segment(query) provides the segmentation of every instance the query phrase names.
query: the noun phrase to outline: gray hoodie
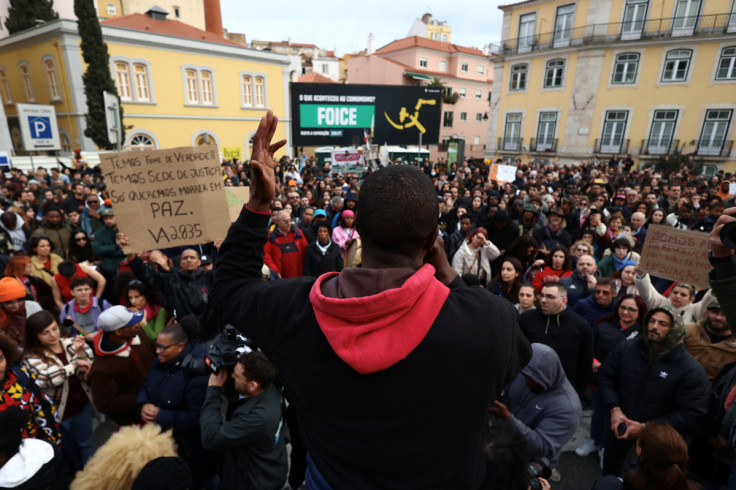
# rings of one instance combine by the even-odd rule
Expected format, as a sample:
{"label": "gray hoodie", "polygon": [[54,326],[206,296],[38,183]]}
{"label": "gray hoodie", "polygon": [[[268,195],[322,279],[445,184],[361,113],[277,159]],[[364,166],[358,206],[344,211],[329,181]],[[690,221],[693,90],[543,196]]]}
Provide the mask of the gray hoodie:
{"label": "gray hoodie", "polygon": [[[508,390],[507,399],[513,422],[522,433],[529,444],[532,457],[545,457],[553,461],[563,445],[569,441],[581,423],[582,411],[579,397],[565,375],[557,354],[552,348],[540,343],[532,343],[533,357],[529,363],[514,380]],[[541,386],[543,390],[536,394],[526,383],[526,375]]]}
{"label": "gray hoodie", "polygon": [[25,247],[26,240],[26,236],[23,230],[24,222],[23,218],[15,212],[16,218],[16,226],[12,229],[8,229],[4,223],[0,222],[0,227],[7,231],[10,237],[12,242],[12,246],[15,251],[23,251]]}

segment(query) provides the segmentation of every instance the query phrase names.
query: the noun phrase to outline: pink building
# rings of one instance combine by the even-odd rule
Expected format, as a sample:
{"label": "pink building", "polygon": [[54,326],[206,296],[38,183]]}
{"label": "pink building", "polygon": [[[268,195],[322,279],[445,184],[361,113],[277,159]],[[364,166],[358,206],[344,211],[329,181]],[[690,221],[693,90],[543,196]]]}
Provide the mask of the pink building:
{"label": "pink building", "polygon": [[[351,57],[347,62],[347,83],[391,85],[426,85],[441,82],[445,87],[440,136],[441,144],[452,138],[465,139],[465,157],[483,158],[487,135],[490,93],[492,86],[492,73],[490,59],[480,50],[418,36],[414,36],[392,42],[369,55]],[[432,160],[447,157],[446,145],[429,146]]]}

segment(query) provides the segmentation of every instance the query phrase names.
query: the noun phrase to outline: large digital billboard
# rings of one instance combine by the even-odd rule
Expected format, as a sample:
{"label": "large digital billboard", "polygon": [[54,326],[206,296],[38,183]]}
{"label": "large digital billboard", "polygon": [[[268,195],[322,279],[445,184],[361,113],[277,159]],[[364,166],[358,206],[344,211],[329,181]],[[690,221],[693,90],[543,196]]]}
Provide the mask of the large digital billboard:
{"label": "large digital billboard", "polygon": [[398,86],[291,83],[291,103],[293,123],[292,144],[296,146],[346,146],[356,142],[363,143],[366,132],[371,135],[371,141],[376,144],[405,145],[417,145],[421,134],[423,144],[438,144],[442,104],[442,87]]}

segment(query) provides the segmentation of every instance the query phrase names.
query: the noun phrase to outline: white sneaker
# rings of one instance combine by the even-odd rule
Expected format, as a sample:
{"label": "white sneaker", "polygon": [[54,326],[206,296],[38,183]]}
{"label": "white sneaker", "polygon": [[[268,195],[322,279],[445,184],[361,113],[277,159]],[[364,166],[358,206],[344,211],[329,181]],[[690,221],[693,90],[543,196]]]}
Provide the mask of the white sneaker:
{"label": "white sneaker", "polygon": [[580,457],[586,457],[592,453],[597,450],[595,442],[591,439],[587,439],[586,441],[575,449],[575,453]]}
{"label": "white sneaker", "polygon": [[556,483],[561,481],[561,476],[557,469],[553,469],[551,472],[551,476],[550,476],[549,480]]}

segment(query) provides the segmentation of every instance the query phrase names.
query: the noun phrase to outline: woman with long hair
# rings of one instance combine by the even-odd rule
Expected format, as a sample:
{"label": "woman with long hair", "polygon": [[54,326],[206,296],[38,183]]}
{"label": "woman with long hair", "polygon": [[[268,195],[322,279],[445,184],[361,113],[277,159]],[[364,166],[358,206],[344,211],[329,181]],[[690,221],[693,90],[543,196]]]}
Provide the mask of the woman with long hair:
{"label": "woman with long hair", "polygon": [[76,441],[81,451],[83,461],[87,461],[93,452],[92,436],[91,392],[86,382],[86,376],[92,364],[93,352],[87,345],[83,336],[78,335],[70,339],[64,329],[60,328],[52,314],[46,311],[40,311],[27,318],[24,345],[23,366],[35,375],[38,383],[56,406],[58,419]]}
{"label": "woman with long hair", "polygon": [[492,281],[488,287],[491,292],[508,300],[515,304],[519,301],[519,291],[523,282],[522,273],[522,266],[518,259],[512,257],[508,257],[502,261],[500,272]]}
{"label": "woman with long hair", "polygon": [[557,282],[562,278],[572,275],[572,261],[568,249],[563,246],[556,246],[546,258],[538,260],[534,265],[545,265],[534,277],[533,284],[539,293],[542,289],[547,283]]}
{"label": "woman with long hair", "polygon": [[143,330],[150,339],[155,340],[166,324],[167,318],[167,313],[160,295],[156,290],[136,279],[128,283],[123,290],[122,295],[129,301],[131,310],[140,311],[144,312],[144,323]]}
{"label": "woman with long hair", "polygon": [[58,273],[58,266],[64,259],[53,252],[54,246],[50,239],[44,235],[38,235],[30,238],[27,243],[27,252],[31,257],[33,268],[33,275],[40,278],[52,288],[54,275]]}
{"label": "woman with long hair", "polygon": [[660,225],[665,226],[670,226],[666,220],[666,216],[665,212],[660,208],[656,208],[658,209],[653,210],[651,214],[643,226],[646,228],[648,228],[650,224]]}
{"label": "woman with long hair", "polygon": [[464,274],[471,274],[475,275],[484,287],[491,277],[491,262],[497,258],[501,253],[498,249],[488,238],[488,233],[486,229],[482,227],[478,227],[471,232],[455,254],[452,260],[452,268],[461,276]]}
{"label": "woman with long hair", "polygon": [[[613,312],[599,319],[593,324],[594,342],[594,360],[592,368],[593,374],[597,376],[597,371],[604,362],[611,351],[617,344],[628,339],[632,339],[642,334],[642,323],[647,310],[646,305],[640,296],[632,295],[626,295],[619,299]],[[597,387],[597,381],[594,377],[591,388],[593,411],[589,439],[576,449],[576,454],[584,457],[596,450],[601,451],[605,440],[604,432],[609,425],[610,415],[604,404]]]}
{"label": "woman with long hair", "polygon": [[341,257],[344,261],[346,252],[355,241],[360,239],[360,236],[354,225],[355,219],[355,215],[353,211],[349,210],[343,210],[340,216],[339,225],[332,231],[332,241],[340,247],[341,253]]}
{"label": "woman with long hair", "polygon": [[617,300],[623,296],[628,294],[635,295],[639,295],[635,282],[636,273],[635,268],[638,262],[634,261],[624,261],[619,267],[619,269],[610,277],[616,282],[618,293],[614,300]]}
{"label": "woman with long hair", "polygon": [[95,263],[96,259],[93,250],[92,240],[82,229],[78,229],[70,238],[68,246],[68,258],[76,263],[85,262]]}
{"label": "woman with long hair", "polygon": [[519,260],[523,270],[522,277],[525,281],[531,282],[537,270],[533,268],[535,262],[542,254],[539,252],[537,240],[530,235],[521,235],[513,240],[508,246],[506,251],[502,258],[513,257]]}
{"label": "woman with long hair", "polygon": [[62,296],[55,281],[50,286],[40,278],[33,275],[32,259],[25,255],[17,255],[10,258],[5,269],[5,276],[15,278],[26,288],[26,300],[31,300],[37,302],[43,309],[54,312],[58,311],[63,305]]}

